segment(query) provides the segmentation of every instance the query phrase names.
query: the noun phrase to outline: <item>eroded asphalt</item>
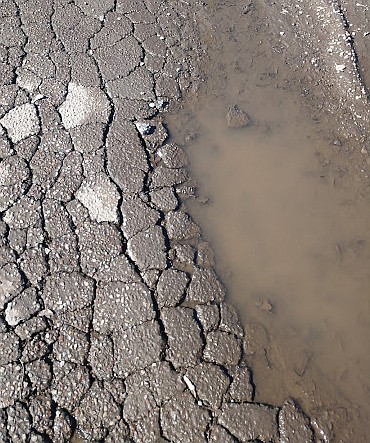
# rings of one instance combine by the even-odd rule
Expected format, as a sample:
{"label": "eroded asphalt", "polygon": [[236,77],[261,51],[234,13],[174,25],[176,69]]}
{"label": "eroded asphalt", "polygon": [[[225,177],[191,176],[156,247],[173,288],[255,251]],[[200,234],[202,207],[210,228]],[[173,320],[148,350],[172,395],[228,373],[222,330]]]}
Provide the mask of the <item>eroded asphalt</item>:
{"label": "eroded asphalt", "polygon": [[185,92],[195,87],[200,76],[196,61],[201,52],[193,17],[203,4],[152,0],[53,0],[1,0],[0,5],[1,136],[0,149],[0,227],[2,243],[0,257],[0,442],[70,442],[77,433],[84,441],[133,442],[313,442],[315,437],[309,420],[291,399],[278,408],[253,402],[254,387],[247,361],[250,346],[233,307],[224,301],[225,291],[213,270],[209,246],[202,240],[199,226],[182,210],[181,199],[194,195],[194,182],[186,170],[187,160],[182,147],[166,142],[168,135],[162,120],[162,111]]}

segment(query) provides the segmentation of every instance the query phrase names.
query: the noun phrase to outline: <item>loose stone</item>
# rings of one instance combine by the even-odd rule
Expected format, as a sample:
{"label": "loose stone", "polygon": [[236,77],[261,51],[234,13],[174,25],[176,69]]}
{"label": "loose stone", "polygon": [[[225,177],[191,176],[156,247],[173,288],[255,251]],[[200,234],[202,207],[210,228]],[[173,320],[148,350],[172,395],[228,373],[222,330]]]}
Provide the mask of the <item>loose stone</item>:
{"label": "loose stone", "polygon": [[226,117],[227,126],[230,128],[240,128],[248,126],[251,122],[251,121],[248,115],[236,105],[232,105],[229,109],[227,114]]}

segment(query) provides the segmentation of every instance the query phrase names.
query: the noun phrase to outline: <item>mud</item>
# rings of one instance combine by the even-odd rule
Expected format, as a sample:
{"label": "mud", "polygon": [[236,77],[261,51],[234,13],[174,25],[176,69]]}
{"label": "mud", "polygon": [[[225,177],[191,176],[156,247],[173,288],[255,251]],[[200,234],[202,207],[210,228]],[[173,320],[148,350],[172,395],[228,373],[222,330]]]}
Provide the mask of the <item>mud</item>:
{"label": "mud", "polygon": [[[370,367],[366,346],[369,337],[368,316],[369,259],[368,158],[366,141],[358,142],[344,130],[336,115],[325,114],[317,108],[317,98],[324,83],[316,85],[314,98],[305,93],[305,76],[314,75],[311,70],[300,73],[300,82],[285,62],[287,57],[262,38],[275,38],[264,18],[265,9],[253,2],[247,14],[238,14],[234,6],[215,2],[210,4],[209,41],[208,80],[197,100],[189,100],[179,116],[170,118],[175,140],[187,141],[191,162],[190,166],[208,203],[204,206],[190,200],[188,205],[215,249],[217,267],[234,303],[239,307],[247,332],[260,344],[256,347],[251,343],[249,357],[256,377],[256,396],[263,402],[278,404],[290,395],[296,396],[318,423],[326,422],[324,434],[327,441],[367,441],[369,414],[369,387],[367,377]],[[252,123],[244,128],[231,128],[229,107],[234,104],[247,113]],[[296,44],[287,38],[287,44]]]}

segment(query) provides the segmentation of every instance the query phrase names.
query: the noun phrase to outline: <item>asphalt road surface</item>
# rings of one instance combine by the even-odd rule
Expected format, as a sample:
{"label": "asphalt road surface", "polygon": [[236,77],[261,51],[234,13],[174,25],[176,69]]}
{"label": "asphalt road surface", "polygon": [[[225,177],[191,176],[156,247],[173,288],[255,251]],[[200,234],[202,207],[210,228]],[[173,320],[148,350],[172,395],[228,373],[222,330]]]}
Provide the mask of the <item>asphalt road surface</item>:
{"label": "asphalt road surface", "polygon": [[149,0],[17,0],[1,0],[0,5],[0,236],[0,442],[67,442],[72,441],[205,443],[210,442],[314,442],[314,434],[309,420],[290,399],[279,408],[253,402],[254,387],[246,356],[246,341],[234,307],[224,301],[225,290],[210,265],[206,244],[202,241],[200,227],[182,210],[181,199],[194,193],[194,184],[186,168],[187,161],[182,147],[167,142],[167,130],[162,121],[165,109],[196,85],[201,76],[198,63],[202,50],[193,13],[205,7],[202,3]]}

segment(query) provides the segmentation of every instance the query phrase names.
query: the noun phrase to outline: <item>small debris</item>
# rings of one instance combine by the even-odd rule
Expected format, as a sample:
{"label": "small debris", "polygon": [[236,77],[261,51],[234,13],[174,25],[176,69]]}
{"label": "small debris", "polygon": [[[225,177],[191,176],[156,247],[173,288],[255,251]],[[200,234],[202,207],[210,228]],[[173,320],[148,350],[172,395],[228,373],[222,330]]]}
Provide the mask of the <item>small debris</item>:
{"label": "small debris", "polygon": [[261,310],[265,312],[267,312],[271,313],[273,310],[273,305],[268,301],[270,300],[265,299],[261,300],[261,299],[257,301],[255,305]]}
{"label": "small debris", "polygon": [[193,142],[201,136],[203,134],[200,132],[193,132],[186,135],[185,140],[186,143],[191,143]]}
{"label": "small debris", "polygon": [[336,64],[335,67],[337,73],[343,72],[346,68],[346,66],[342,64]]}
{"label": "small debris", "polygon": [[342,146],[342,143],[340,139],[334,139],[331,144],[337,146]]}
{"label": "small debris", "polygon": [[186,385],[192,394],[196,399],[197,395],[196,397],[196,391],[195,386],[191,381],[185,374],[183,377],[183,379]]}
{"label": "small debris", "polygon": [[252,11],[252,10],[254,6],[252,1],[250,1],[246,3],[242,8],[242,12],[243,14],[247,14]]}
{"label": "small debris", "polygon": [[135,122],[135,125],[140,134],[144,136],[144,135],[148,135],[154,132],[155,128],[155,127],[147,123],[143,122]]}
{"label": "small debris", "polygon": [[36,103],[36,102],[45,98],[45,96],[41,94],[39,94],[35,95],[32,99],[32,103]]}

